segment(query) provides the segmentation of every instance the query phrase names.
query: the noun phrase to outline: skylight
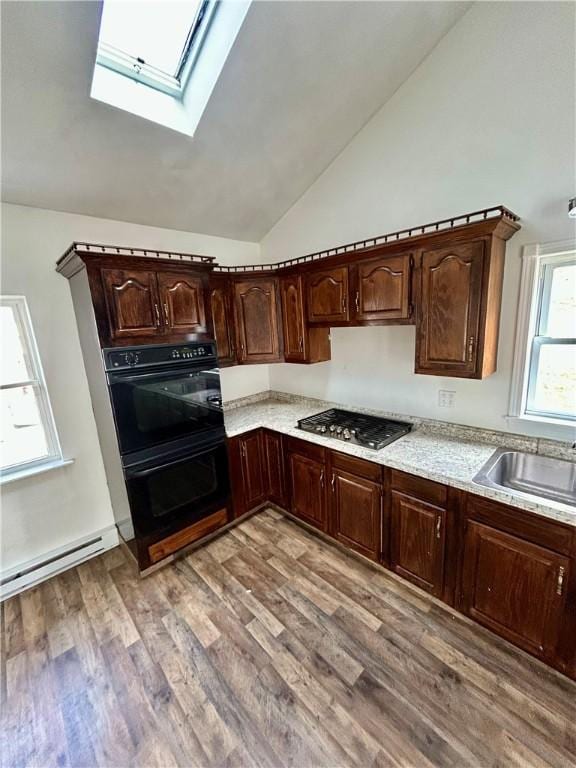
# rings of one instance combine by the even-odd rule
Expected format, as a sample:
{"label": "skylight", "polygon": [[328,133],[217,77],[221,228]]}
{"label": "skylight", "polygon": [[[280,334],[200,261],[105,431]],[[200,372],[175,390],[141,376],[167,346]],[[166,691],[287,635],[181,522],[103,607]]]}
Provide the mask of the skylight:
{"label": "skylight", "polygon": [[102,65],[132,79],[177,97],[182,95],[190,69],[193,49],[200,41],[202,29],[207,23],[210,0],[164,0],[160,2],[153,0],[104,0],[99,39],[97,62]]}

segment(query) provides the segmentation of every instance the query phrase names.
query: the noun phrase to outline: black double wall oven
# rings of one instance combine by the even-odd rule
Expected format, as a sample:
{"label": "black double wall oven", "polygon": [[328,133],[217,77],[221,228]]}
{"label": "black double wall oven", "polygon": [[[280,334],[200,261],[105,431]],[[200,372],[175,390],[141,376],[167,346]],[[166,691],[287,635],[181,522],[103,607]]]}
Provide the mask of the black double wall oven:
{"label": "black double wall oven", "polygon": [[184,344],[129,347],[102,350],[136,541],[147,543],[157,541],[201,520],[229,505],[230,487],[219,374],[215,343],[205,342]]}

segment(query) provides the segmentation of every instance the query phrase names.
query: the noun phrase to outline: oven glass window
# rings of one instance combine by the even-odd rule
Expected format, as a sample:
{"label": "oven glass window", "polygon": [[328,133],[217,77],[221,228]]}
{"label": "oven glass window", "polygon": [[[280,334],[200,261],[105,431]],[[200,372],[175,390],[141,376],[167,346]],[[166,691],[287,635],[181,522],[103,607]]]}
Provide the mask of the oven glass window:
{"label": "oven glass window", "polygon": [[150,475],[147,484],[147,490],[150,513],[152,517],[159,518],[176,513],[200,500],[212,496],[218,489],[218,477],[214,453],[187,462],[171,467]]}
{"label": "oven glass window", "polygon": [[115,416],[122,453],[148,448],[188,435],[223,425],[219,371],[215,369],[159,374],[139,374],[117,377],[110,386]]}

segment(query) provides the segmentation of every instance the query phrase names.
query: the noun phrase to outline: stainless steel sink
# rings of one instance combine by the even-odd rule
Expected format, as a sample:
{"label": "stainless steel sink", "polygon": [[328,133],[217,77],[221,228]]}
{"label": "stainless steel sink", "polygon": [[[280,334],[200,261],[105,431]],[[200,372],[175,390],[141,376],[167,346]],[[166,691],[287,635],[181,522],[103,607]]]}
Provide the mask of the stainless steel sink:
{"label": "stainless steel sink", "polygon": [[576,463],[544,456],[502,449],[497,449],[473,480],[476,484],[495,489],[502,490],[533,499],[547,499],[576,507]]}

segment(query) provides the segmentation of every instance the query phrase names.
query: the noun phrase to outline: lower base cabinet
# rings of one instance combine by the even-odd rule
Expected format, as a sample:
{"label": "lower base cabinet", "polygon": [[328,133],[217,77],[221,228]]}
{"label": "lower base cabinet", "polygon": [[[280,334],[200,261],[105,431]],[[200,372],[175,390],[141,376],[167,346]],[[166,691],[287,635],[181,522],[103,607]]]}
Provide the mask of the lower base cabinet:
{"label": "lower base cabinet", "polygon": [[415,476],[330,450],[305,440],[282,436],[270,430],[256,430],[229,441],[232,482],[236,517],[270,500],[350,548],[382,564],[534,656],[576,679],[576,528]]}

